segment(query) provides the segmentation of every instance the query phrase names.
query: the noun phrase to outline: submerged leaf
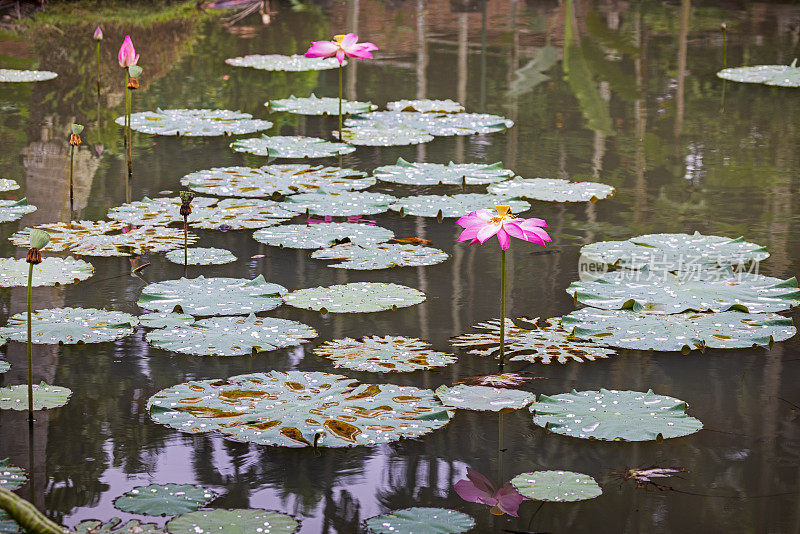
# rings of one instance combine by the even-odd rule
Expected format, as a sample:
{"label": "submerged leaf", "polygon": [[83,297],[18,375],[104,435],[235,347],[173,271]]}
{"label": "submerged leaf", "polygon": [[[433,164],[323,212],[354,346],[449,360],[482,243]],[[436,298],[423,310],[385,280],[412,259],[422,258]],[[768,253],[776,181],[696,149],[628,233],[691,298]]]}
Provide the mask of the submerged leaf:
{"label": "submerged leaf", "polygon": [[394,510],[385,514],[366,519],[365,523],[371,533],[376,534],[457,534],[469,531],[475,526],[475,520],[470,516],[459,511],[441,508],[414,507],[400,510]]}
{"label": "submerged leaf", "polygon": [[[318,97],[313,93],[308,97],[296,97],[292,95],[288,98],[267,101],[266,105],[271,112],[285,112],[306,115],[338,115],[340,102],[339,98],[331,97]],[[370,102],[349,101],[343,99],[341,102],[341,115],[367,112],[378,108]]]}
{"label": "submerged leaf", "polygon": [[535,200],[554,202],[591,202],[612,197],[615,193],[615,188],[609,185],[593,182],[573,182],[563,179],[546,179],[540,178],[526,179],[517,177],[512,180],[489,186],[488,192],[495,195],[525,198]]}
{"label": "submerged leaf", "polygon": [[275,54],[270,54],[266,55],[249,55],[241,57],[230,58],[225,60],[228,65],[236,67],[248,67],[261,70],[274,71],[286,71],[297,72],[302,71],[325,70],[339,68],[340,66],[336,58],[308,58],[303,55],[297,54],[288,56]]}
{"label": "submerged leaf", "polygon": [[410,163],[400,157],[395,165],[388,165],[376,168],[372,174],[381,181],[410,185],[476,185],[489,184],[506,180],[514,176],[513,171],[503,168],[501,163],[489,164],[458,164],[451,162],[447,165],[434,163]]}
{"label": "submerged leaf", "polygon": [[[258,119],[253,119],[250,114],[237,111],[210,109],[172,109],[164,110],[158,109],[154,111],[149,111],[130,114],[130,128],[143,133],[172,136],[213,136],[252,133],[270,128],[273,124],[269,121]],[[119,117],[114,121],[120,126],[124,125],[125,117]]]}
{"label": "submerged leaf", "polygon": [[312,253],[311,257],[315,259],[328,260],[344,260],[339,263],[329,264],[328,267],[359,270],[372,270],[410,266],[425,266],[437,264],[447,260],[448,255],[439,249],[417,245],[412,245],[392,243],[381,243],[369,245],[364,245],[348,243],[320,249]]}
{"label": "submerged leaf", "polygon": [[284,296],[284,302],[290,306],[317,311],[339,313],[375,312],[411,306],[425,301],[425,295],[419,290],[404,286],[390,283],[357,282],[340,285],[335,285],[324,287],[316,287],[297,290]]}
{"label": "submerged leaf", "polygon": [[[45,257],[40,264],[34,266],[32,281],[33,287],[70,284],[87,279],[93,275],[94,269],[90,263],[72,258]],[[27,286],[29,265],[24,258],[17,259],[13,258],[0,258],[0,287],[6,287]]]}
{"label": "submerged leaf", "polygon": [[394,234],[391,230],[374,225],[351,223],[319,223],[303,225],[284,225],[261,229],[252,234],[255,240],[268,245],[288,248],[309,249],[316,249],[330,247],[343,242],[366,246],[384,242],[393,238]]}
{"label": "submerged leaf", "polygon": [[268,156],[274,158],[316,158],[340,156],[354,152],[356,148],[350,144],[334,142],[330,142],[320,138],[299,136],[270,136],[262,135],[263,137],[238,140],[230,145],[235,152],[245,152],[260,156]]}
{"label": "submerged leaf", "polygon": [[454,408],[481,411],[503,412],[517,410],[525,407],[535,400],[535,394],[520,390],[476,385],[472,386],[460,384],[450,387],[443,385],[438,387],[435,392],[444,405]]}
{"label": "submerged leaf", "polygon": [[[56,408],[66,405],[72,394],[71,390],[65,387],[57,386],[52,386],[43,382],[39,385],[33,384],[33,409],[37,411]],[[28,411],[28,386],[24,384],[2,387],[0,387],[0,410],[5,409],[10,409],[18,411]]]}
{"label": "submerged leaf", "polygon": [[457,358],[451,354],[434,351],[429,343],[419,339],[393,336],[369,336],[359,340],[348,338],[327,341],[313,350],[316,355],[332,359],[336,368],[343,367],[358,371],[383,373],[390,372],[409,372],[446,366],[455,362]]}
{"label": "submerged leaf", "polygon": [[214,492],[199,486],[188,484],[177,484],[169,483],[164,485],[154,484],[136,487],[114,500],[114,507],[122,511],[137,514],[153,516],[173,516],[194,511],[214,500],[218,495]]}
{"label": "submerged leaf", "polygon": [[[31,317],[32,339],[33,344],[68,344],[109,342],[131,334],[138,321],[135,316],[123,312],[86,308],[58,308],[34,310]],[[9,318],[8,324],[0,329],[0,336],[14,341],[27,342],[27,313],[18,313]]]}
{"label": "submerged leaf", "polygon": [[596,498],[602,494],[602,489],[591,476],[568,471],[553,470],[523,473],[514,477],[511,482],[523,496],[533,500],[549,502],[572,502]]}

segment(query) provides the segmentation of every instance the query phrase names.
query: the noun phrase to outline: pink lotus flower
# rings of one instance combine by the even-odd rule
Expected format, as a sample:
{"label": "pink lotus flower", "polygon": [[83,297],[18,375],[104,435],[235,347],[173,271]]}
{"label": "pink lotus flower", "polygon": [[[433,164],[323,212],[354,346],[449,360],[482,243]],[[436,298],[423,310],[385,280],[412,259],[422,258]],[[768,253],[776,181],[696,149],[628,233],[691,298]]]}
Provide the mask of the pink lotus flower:
{"label": "pink lotus flower", "polygon": [[498,515],[508,514],[517,518],[519,506],[526,499],[508,482],[499,489],[483,475],[468,467],[467,472],[467,480],[460,480],[453,486],[459,496],[466,501],[484,504],[491,506],[491,513]]}
{"label": "pink lotus flower", "polygon": [[338,35],[334,36],[333,41],[317,41],[312,43],[305,56],[311,58],[325,58],[335,56],[342,66],[345,56],[361,59],[373,59],[371,52],[379,49],[376,45],[370,42],[358,43],[358,36],[352,33],[344,35]]}
{"label": "pink lotus flower", "polygon": [[93,39],[96,41],[101,41],[103,38],[103,33],[100,27],[98,26],[97,25],[96,29],[93,34]]}
{"label": "pink lotus flower", "polygon": [[510,205],[496,205],[496,214],[487,209],[478,210],[458,219],[457,223],[464,228],[457,241],[469,240],[471,244],[484,243],[496,234],[502,250],[506,250],[510,245],[510,236],[545,246],[545,242],[550,242],[551,238],[542,227],[547,226],[545,220],[536,218],[525,219],[515,217],[510,211]]}
{"label": "pink lotus flower", "polygon": [[129,35],[126,35],[118,53],[118,60],[121,67],[126,68],[138,63],[139,56],[136,52],[131,39]]}

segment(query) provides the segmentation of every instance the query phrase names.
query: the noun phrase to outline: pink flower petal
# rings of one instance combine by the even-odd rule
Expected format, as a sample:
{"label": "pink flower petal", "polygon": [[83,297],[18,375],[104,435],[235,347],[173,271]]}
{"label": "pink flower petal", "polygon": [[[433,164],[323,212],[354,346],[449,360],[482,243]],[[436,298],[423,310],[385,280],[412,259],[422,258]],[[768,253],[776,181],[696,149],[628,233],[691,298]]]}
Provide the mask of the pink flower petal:
{"label": "pink flower petal", "polygon": [[351,49],[355,46],[358,40],[358,36],[353,33],[347,33],[342,39],[341,44],[341,48],[345,50],[345,51],[349,53]]}
{"label": "pink flower petal", "polygon": [[513,222],[503,224],[503,229],[512,237],[520,239],[525,239],[525,233],[518,225]]}
{"label": "pink flower petal", "polygon": [[342,65],[344,60],[345,54],[342,50],[340,50],[336,52],[336,57],[341,66]]}
{"label": "pink flower petal", "polygon": [[462,241],[476,239],[477,234],[480,228],[475,226],[469,227],[462,231],[457,241]]}
{"label": "pink flower petal", "polygon": [[486,498],[491,499],[492,495],[479,488],[471,481],[461,479],[454,484],[454,488],[456,492],[462,499],[470,502],[483,503]]}
{"label": "pink flower petal", "polygon": [[350,51],[347,51],[346,54],[351,57],[359,59],[371,59],[373,58],[372,54],[368,51],[360,50],[354,50]]}
{"label": "pink flower petal", "polygon": [[305,56],[310,58],[331,57],[339,50],[337,43],[330,41],[317,41],[313,42],[305,54]]}
{"label": "pink flower petal", "polygon": [[510,245],[510,237],[508,233],[503,229],[501,227],[497,233],[498,240],[500,244],[502,250],[506,250]]}
{"label": "pink flower petal", "polygon": [[511,516],[518,517],[518,508],[525,499],[510,483],[506,483],[494,496],[498,499],[498,506],[502,511]]}
{"label": "pink flower petal", "polygon": [[480,228],[476,236],[476,237],[482,244],[495,235],[503,228],[499,225],[487,224]]}
{"label": "pink flower petal", "polygon": [[494,494],[495,490],[495,486],[487,477],[473,469],[468,466],[467,472],[467,476],[470,481],[477,487],[483,490],[490,497]]}

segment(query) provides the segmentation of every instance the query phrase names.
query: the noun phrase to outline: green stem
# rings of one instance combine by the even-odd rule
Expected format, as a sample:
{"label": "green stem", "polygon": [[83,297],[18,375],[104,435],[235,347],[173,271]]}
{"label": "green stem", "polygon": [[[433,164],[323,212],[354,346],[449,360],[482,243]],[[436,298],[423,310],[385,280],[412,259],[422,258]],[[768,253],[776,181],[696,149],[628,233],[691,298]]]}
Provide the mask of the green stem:
{"label": "green stem", "polygon": [[70,174],[69,181],[70,203],[70,219],[72,219],[74,207],[73,181],[74,159],[74,145],[71,145],[70,152]]}
{"label": "green stem", "polygon": [[339,140],[341,142],[343,142],[342,131],[342,102],[343,84],[342,80],[343,76],[342,72],[344,67],[340,64],[338,75],[339,94],[338,109],[338,118]]}
{"label": "green stem", "polygon": [[98,98],[100,95],[100,71],[99,67],[100,61],[100,41],[97,41],[96,48],[96,78],[97,92]]}
{"label": "green stem", "polygon": [[39,534],[63,534],[65,530],[42,514],[35,506],[21,497],[5,489],[0,488],[0,509],[5,510],[12,519],[22,526],[25,532]]}
{"label": "green stem", "polygon": [[499,413],[498,430],[498,488],[502,487],[504,484],[503,461],[504,445],[503,420],[503,415],[505,414]]}
{"label": "green stem", "polygon": [[27,347],[28,369],[28,400],[29,422],[33,423],[33,397],[32,342],[32,332],[31,319],[32,313],[31,309],[32,293],[32,280],[34,264],[30,262],[29,267],[27,293]]}
{"label": "green stem", "polygon": [[188,267],[188,216],[184,216],[184,249],[185,271]]}
{"label": "green stem", "polygon": [[723,68],[727,68],[727,32],[728,31],[724,30],[722,31],[723,37]]}
{"label": "green stem", "polygon": [[128,106],[128,95],[129,91],[127,87],[127,84],[129,76],[127,69],[124,69],[125,73],[125,80],[124,89],[125,93],[124,100],[124,109],[123,113],[124,117],[124,141],[127,147],[128,137],[127,139],[128,123],[128,112],[127,114]]}
{"label": "green stem", "polygon": [[128,71],[126,68],[126,82],[127,104],[126,114],[127,116],[127,134],[128,138],[127,147],[127,157],[128,173],[129,179],[132,174],[132,135],[131,122],[132,100],[133,93],[127,86],[130,76]]}
{"label": "green stem", "polygon": [[499,364],[501,371],[504,365],[505,323],[505,297],[506,275],[506,251],[501,249],[501,284],[500,307],[500,343]]}

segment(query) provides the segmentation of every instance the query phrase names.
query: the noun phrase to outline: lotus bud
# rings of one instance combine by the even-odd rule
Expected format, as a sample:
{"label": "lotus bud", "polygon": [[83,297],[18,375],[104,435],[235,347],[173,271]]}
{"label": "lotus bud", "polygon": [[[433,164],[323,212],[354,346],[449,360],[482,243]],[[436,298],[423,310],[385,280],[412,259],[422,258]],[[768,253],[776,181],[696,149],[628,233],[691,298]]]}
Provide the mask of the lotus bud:
{"label": "lotus bud", "polygon": [[126,35],[122,45],[118,53],[118,61],[121,67],[126,68],[138,63],[139,56],[136,52],[131,39],[129,35]]}
{"label": "lotus bud", "polygon": [[720,26],[721,31],[725,32],[727,28],[726,22],[722,22]]}
{"label": "lotus bud", "polygon": [[103,40],[103,33],[101,29],[98,24],[95,31],[94,30],[93,38],[95,41],[99,41]]}
{"label": "lotus bud", "polygon": [[32,229],[30,233],[30,246],[34,248],[41,249],[45,247],[50,241],[50,235],[46,232],[40,229]]}

